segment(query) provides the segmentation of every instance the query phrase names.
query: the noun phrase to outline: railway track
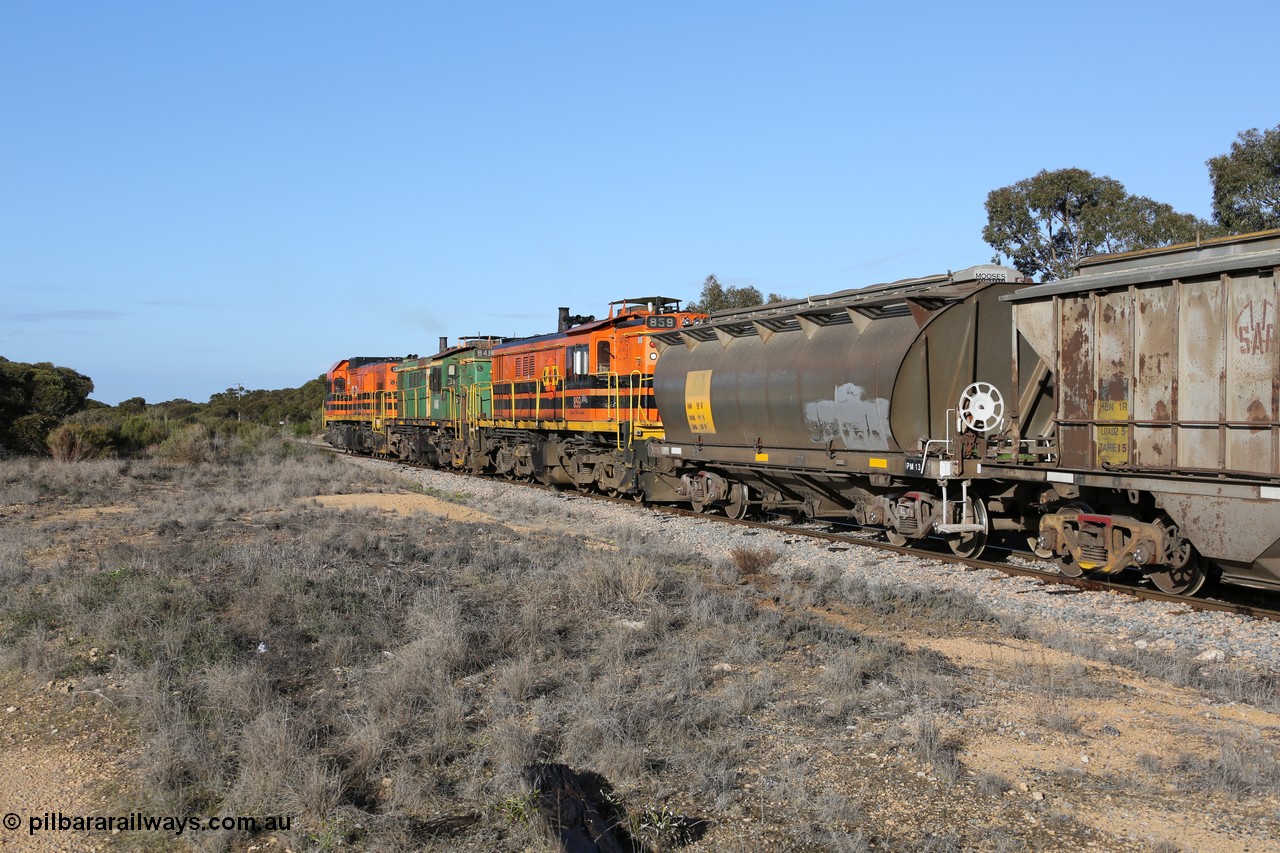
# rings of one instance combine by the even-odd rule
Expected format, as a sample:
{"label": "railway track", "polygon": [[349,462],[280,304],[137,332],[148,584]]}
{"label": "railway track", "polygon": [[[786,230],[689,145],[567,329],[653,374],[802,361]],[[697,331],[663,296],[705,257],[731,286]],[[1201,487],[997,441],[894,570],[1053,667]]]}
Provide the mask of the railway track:
{"label": "railway track", "polygon": [[[821,522],[810,522],[800,525],[749,519],[734,519],[726,516],[661,504],[642,504],[646,508],[665,514],[782,533],[791,536],[827,541],[846,547],[863,547],[962,566],[971,571],[989,570],[1012,576],[1035,578],[1046,585],[1073,587],[1085,591],[1111,592],[1139,599],[1177,603],[1187,608],[1187,612],[1206,611],[1227,612],[1251,618],[1280,622],[1280,606],[1265,594],[1239,588],[1226,590],[1230,598],[1194,597],[1171,595],[1130,581],[1122,575],[1114,579],[1085,576],[1073,578],[1060,573],[1049,564],[1040,569],[1031,564],[1046,562],[1029,553],[1007,549],[1005,559],[979,559],[961,557],[946,551],[894,545],[870,536],[835,531],[828,525],[823,529],[813,526]],[[636,506],[641,505],[629,498],[566,489],[534,482],[507,480],[511,485],[560,492],[574,499],[587,499]],[[384,461],[408,467],[439,470],[426,465],[379,458]],[[490,480],[484,475],[450,469],[447,473]],[[314,445],[324,451],[351,455],[326,445]],[[1017,558],[1021,563],[1008,562]]]}
{"label": "railway track", "polygon": [[[1197,598],[1167,594],[1123,579],[1111,580],[1087,576],[1075,578],[1063,575],[1051,567],[1041,568],[998,560],[965,558],[940,550],[928,550],[917,547],[898,546],[866,536],[747,519],[737,520],[676,507],[650,505],[656,511],[677,515],[782,532],[799,537],[824,540],[847,546],[859,546],[962,566],[969,570],[991,570],[1008,575],[1034,578],[1048,585],[1068,586],[1087,591],[1112,592],[1146,600],[1173,602],[1187,607],[1189,611],[1221,611],[1265,620],[1280,621],[1280,609],[1267,605],[1260,600],[1238,601],[1216,598]],[[1031,554],[1009,550],[1007,556],[1030,562],[1045,562]],[[1248,590],[1230,590],[1234,594],[1252,598]],[[605,496],[588,495],[606,500],[626,501]]]}

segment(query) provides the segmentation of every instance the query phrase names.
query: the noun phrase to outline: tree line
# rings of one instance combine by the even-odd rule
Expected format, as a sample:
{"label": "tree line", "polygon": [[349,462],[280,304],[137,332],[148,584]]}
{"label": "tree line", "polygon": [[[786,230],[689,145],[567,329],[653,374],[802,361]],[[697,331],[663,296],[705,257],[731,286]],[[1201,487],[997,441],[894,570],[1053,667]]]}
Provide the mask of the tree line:
{"label": "tree line", "polygon": [[91,399],[94,384],[89,377],[71,369],[47,363],[20,363],[0,357],[0,454],[52,455],[69,459],[133,454],[155,447],[186,428],[199,425],[208,433],[227,435],[264,426],[281,427],[306,435],[321,427],[321,409],[325,391],[323,375],[294,388],[275,390],[248,390],[238,386],[213,394],[206,404],[180,399],[151,404],[141,397],[130,398],[113,407]]}
{"label": "tree line", "polygon": [[1050,281],[1071,277],[1078,262],[1091,255],[1130,251],[1280,227],[1280,126],[1263,132],[1253,128],[1239,134],[1228,152],[1206,161],[1212,190],[1212,220],[1204,220],[1147,197],[1128,193],[1119,181],[1076,168],[1045,171],[1017,183],[990,192],[986,200],[987,223],[982,232],[983,239],[996,250],[995,263],[1004,257],[1024,275]]}

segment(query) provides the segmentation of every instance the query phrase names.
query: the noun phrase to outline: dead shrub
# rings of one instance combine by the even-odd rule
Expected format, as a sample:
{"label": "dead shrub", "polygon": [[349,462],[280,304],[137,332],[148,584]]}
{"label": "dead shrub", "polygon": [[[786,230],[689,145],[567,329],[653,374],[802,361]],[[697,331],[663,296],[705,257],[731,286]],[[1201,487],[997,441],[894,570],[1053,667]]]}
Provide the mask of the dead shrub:
{"label": "dead shrub", "polygon": [[767,547],[757,548],[734,547],[729,552],[730,560],[741,575],[760,574],[777,562],[780,556],[776,550]]}
{"label": "dead shrub", "polygon": [[646,608],[654,603],[661,588],[657,572],[652,562],[632,559],[619,559],[606,556],[588,555],[578,569],[571,574],[570,581],[573,590],[597,606],[622,607],[633,610]]}

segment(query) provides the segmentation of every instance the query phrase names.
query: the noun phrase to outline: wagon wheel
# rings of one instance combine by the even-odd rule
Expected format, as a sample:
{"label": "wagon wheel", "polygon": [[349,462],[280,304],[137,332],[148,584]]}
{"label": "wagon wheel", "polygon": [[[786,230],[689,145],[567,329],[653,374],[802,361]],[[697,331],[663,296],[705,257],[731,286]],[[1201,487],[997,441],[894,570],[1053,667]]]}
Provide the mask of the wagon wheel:
{"label": "wagon wheel", "polygon": [[707,514],[715,514],[717,508],[713,501],[705,500],[691,500],[691,508],[698,513]]}
{"label": "wagon wheel", "polygon": [[740,520],[746,517],[750,508],[748,487],[744,484],[734,484],[730,486],[728,500],[724,508],[725,515],[731,519]]}
{"label": "wagon wheel", "polygon": [[1167,565],[1161,570],[1149,572],[1148,576],[1158,589],[1167,594],[1193,596],[1203,587],[1208,576],[1203,558],[1196,554],[1191,543],[1182,537],[1176,525],[1169,521],[1158,521],[1159,526],[1164,527],[1166,546],[1163,562]]}
{"label": "wagon wheel", "polygon": [[1171,567],[1164,571],[1152,571],[1148,576],[1159,590],[1167,594],[1175,595],[1192,596],[1199,592],[1206,582],[1208,575],[1204,568],[1202,559],[1197,556],[1191,559],[1187,564],[1179,568]]}
{"label": "wagon wheel", "polygon": [[982,553],[986,546],[990,527],[988,513],[984,502],[980,497],[971,501],[973,508],[974,522],[983,526],[983,530],[965,533],[948,534],[946,541],[952,552],[957,556],[967,559],[973,559]]}

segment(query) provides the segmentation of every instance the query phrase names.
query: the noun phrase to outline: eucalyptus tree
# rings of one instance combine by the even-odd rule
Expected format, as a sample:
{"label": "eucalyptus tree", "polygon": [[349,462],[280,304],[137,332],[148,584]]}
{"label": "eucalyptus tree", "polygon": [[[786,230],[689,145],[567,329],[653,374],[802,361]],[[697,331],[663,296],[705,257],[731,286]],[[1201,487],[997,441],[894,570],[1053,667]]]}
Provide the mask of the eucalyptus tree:
{"label": "eucalyptus tree", "polygon": [[1213,187],[1213,211],[1216,221],[1230,233],[1241,233],[1280,227],[1280,125],[1262,132],[1255,128],[1239,133],[1229,152],[1206,161]]}
{"label": "eucalyptus tree", "polygon": [[1128,251],[1190,241],[1213,230],[1212,225],[1191,214],[1178,213],[1168,204],[1128,193],[1121,182],[1076,167],[1052,171],[1043,170],[1034,176],[990,192],[985,203],[988,221],[982,232],[983,239],[997,251],[994,263],[1003,255],[1024,275],[1048,281],[1071,277],[1077,264],[1088,255]]}

